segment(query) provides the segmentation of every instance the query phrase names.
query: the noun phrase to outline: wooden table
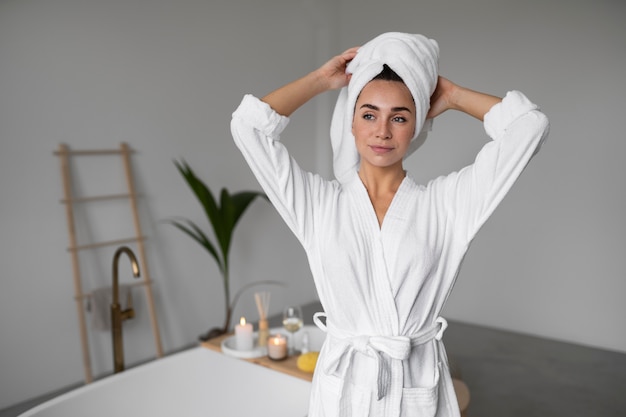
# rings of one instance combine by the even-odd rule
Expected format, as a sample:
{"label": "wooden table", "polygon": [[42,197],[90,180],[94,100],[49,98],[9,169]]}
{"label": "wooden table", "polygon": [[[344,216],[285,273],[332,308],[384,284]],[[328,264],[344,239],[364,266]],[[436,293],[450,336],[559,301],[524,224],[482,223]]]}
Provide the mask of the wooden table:
{"label": "wooden table", "polygon": [[[272,360],[265,356],[254,358],[241,359],[253,363],[281,372],[309,381],[312,381],[313,374],[302,371],[297,368],[297,356],[292,355],[283,360],[279,361]],[[202,346],[221,353],[221,347],[222,341],[229,337],[233,336],[233,334],[226,334],[209,340],[205,342],[202,342]]]}
{"label": "wooden table", "polygon": [[[269,359],[266,355],[261,357],[241,359],[253,363],[309,381],[312,381],[313,374],[302,371],[297,368],[297,356],[288,356],[285,360],[277,361]],[[462,381],[458,379],[453,379],[453,383],[459,404],[462,416],[466,417],[466,412],[469,405],[470,395],[467,385]],[[203,347],[219,352],[222,352],[221,347],[222,341],[229,337],[233,336],[233,334],[226,334],[201,343]]]}

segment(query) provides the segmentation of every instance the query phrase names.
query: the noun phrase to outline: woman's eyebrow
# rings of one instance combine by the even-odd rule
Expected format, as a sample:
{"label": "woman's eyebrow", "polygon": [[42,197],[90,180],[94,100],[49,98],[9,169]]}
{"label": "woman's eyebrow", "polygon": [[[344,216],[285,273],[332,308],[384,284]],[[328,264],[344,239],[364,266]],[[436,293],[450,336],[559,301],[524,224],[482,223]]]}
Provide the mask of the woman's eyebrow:
{"label": "woman's eyebrow", "polygon": [[360,108],[367,108],[369,109],[378,111],[380,109],[376,106],[371,104],[364,103]]}
{"label": "woman's eyebrow", "polygon": [[[372,110],[379,111],[379,107],[372,104],[365,103],[359,108],[367,108]],[[398,112],[405,111],[411,113],[411,111],[409,108],[405,107],[401,106],[403,107],[393,107],[391,110],[394,112]]]}

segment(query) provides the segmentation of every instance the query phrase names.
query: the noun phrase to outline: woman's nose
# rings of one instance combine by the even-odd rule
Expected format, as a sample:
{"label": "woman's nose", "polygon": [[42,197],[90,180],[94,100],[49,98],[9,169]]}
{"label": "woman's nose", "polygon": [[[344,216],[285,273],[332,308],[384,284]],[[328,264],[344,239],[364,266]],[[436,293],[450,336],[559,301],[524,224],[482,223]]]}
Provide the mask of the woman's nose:
{"label": "woman's nose", "polygon": [[390,139],[392,135],[389,123],[385,122],[381,122],[377,128],[377,137],[384,139]]}

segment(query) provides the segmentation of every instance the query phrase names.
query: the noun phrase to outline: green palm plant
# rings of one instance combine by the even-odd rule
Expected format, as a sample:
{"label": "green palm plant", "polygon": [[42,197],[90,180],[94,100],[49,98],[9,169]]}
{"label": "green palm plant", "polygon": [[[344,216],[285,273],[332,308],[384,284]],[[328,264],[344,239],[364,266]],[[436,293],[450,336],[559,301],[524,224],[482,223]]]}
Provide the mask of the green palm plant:
{"label": "green palm plant", "polygon": [[265,194],[253,191],[246,191],[230,194],[226,188],[221,189],[219,204],[205,183],[197,177],[189,165],[184,161],[174,161],[177,168],[202,206],[212,228],[217,244],[214,244],[200,227],[189,219],[171,220],[169,222],[188,235],[206,249],[217,262],[222,278],[226,309],[225,321],[223,326],[210,329],[206,334],[200,336],[200,340],[207,340],[211,338],[228,332],[233,311],[239,297],[243,291],[251,286],[261,284],[281,284],[274,281],[261,281],[249,284],[240,289],[231,301],[230,285],[229,252],[233,234],[236,225],[250,204],[258,197],[267,198]]}

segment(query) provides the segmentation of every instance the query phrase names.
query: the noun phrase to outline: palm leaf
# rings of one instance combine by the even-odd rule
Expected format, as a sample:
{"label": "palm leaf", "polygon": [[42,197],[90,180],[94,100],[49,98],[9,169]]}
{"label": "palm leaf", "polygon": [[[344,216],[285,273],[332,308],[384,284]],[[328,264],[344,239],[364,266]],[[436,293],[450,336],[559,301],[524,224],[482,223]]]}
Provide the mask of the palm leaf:
{"label": "palm leaf", "polygon": [[179,221],[174,220],[168,221],[180,230],[184,232],[199,243],[202,246],[213,256],[223,274],[224,270],[224,267],[221,260],[219,255],[214,246],[209,240],[204,232],[196,225],[192,221],[185,219],[188,225],[188,226],[184,224]]}
{"label": "palm leaf", "polygon": [[253,202],[256,197],[261,197],[267,199],[266,195],[264,193],[251,191],[245,191],[236,193],[231,196],[233,201],[235,210],[233,223],[232,224],[233,230],[240,218],[243,214],[249,205]]}
{"label": "palm leaf", "polygon": [[235,227],[248,206],[253,202],[256,197],[263,196],[265,194],[258,192],[251,192],[249,191],[236,193],[231,195],[226,189],[222,189],[221,194],[221,206],[220,210],[222,217],[224,228],[230,232],[224,237],[224,241],[219,243],[222,245],[223,253],[228,257],[231,242]]}
{"label": "palm leaf", "polygon": [[181,162],[174,161],[176,166],[192,190],[194,194],[201,204],[213,229],[216,238],[220,243],[229,232],[224,227],[220,210],[213,195],[204,182],[197,177],[189,165],[184,160]]}

